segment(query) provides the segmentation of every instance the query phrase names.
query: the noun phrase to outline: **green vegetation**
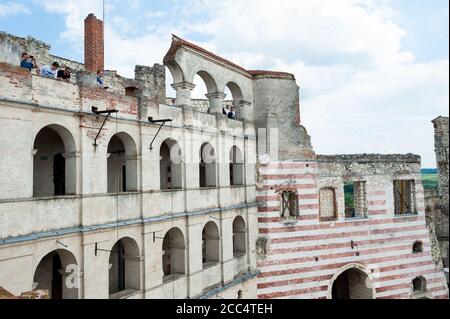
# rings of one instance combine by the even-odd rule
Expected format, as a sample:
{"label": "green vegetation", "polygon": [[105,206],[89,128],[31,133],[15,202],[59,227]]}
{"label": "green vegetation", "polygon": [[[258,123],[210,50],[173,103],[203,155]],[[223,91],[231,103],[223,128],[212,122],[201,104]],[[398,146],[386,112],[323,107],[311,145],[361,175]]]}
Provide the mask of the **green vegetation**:
{"label": "green vegetation", "polygon": [[437,189],[438,187],[438,182],[437,169],[422,169],[422,178],[424,189]]}
{"label": "green vegetation", "polygon": [[345,183],[344,186],[345,205],[346,208],[353,208],[355,207],[354,202],[354,184],[352,183]]}

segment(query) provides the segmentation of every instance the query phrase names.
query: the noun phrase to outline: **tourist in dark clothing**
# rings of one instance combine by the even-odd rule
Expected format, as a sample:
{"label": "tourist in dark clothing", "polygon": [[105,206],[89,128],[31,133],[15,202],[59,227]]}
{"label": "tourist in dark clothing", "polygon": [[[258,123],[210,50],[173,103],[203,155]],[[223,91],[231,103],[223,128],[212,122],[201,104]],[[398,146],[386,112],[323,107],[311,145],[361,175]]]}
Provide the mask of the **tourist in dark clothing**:
{"label": "tourist in dark clothing", "polygon": [[223,114],[227,116],[228,117],[230,111],[230,107],[228,105],[224,108],[222,108]]}
{"label": "tourist in dark clothing", "polygon": [[230,109],[230,112],[228,114],[228,118],[236,120],[237,119],[235,109],[233,105]]}
{"label": "tourist in dark clothing", "polygon": [[21,56],[21,62],[20,66],[27,69],[31,72],[33,68],[38,70],[39,73],[39,67],[38,69],[37,63],[34,57],[29,55],[27,55],[29,54],[24,52]]}
{"label": "tourist in dark clothing", "polygon": [[67,67],[63,70],[59,70],[57,74],[57,79],[61,79],[64,80],[69,81],[71,77],[71,69],[68,67]]}

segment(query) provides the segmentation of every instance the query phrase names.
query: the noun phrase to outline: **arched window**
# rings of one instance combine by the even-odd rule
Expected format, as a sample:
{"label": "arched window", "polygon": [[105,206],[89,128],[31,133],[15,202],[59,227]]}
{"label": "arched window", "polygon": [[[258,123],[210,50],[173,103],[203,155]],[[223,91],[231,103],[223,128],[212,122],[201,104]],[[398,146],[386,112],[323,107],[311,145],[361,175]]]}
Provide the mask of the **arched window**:
{"label": "arched window", "polygon": [[179,228],[173,228],[168,231],[164,237],[162,245],[163,255],[162,261],[163,267],[164,281],[168,281],[177,277],[185,274],[185,243],[183,234]]}
{"label": "arched window", "polygon": [[246,252],[246,234],[245,223],[242,217],[238,216],[234,219],[233,224],[233,253],[234,257],[243,256]]}
{"label": "arched window", "polygon": [[138,92],[138,88],[137,88],[133,86],[129,86],[125,88],[125,95],[127,96],[136,97],[136,93]]}
{"label": "arched window", "polygon": [[229,157],[230,157],[229,169],[230,183],[231,186],[240,186],[244,185],[244,162],[241,150],[236,146],[233,146],[230,151]]}
{"label": "arched window", "polygon": [[200,175],[200,188],[209,187],[216,187],[216,165],[215,152],[213,147],[209,143],[205,143],[201,146],[200,155],[199,173]]}
{"label": "arched window", "polygon": [[220,251],[219,244],[220,240],[218,228],[216,224],[211,221],[206,224],[203,229],[202,234],[202,256],[203,268],[210,266],[219,262]]}
{"label": "arched window", "polygon": [[323,220],[333,220],[337,218],[337,206],[335,189],[333,188],[321,188],[320,191],[319,197],[320,197],[319,201],[320,211],[320,219]]}
{"label": "arched window", "polygon": [[132,238],[123,238],[117,241],[111,250],[109,260],[109,293],[111,299],[121,298],[124,295],[140,290],[140,257],[138,245]]}
{"label": "arched window", "polygon": [[108,193],[117,193],[133,191],[137,191],[137,151],[135,142],[127,133],[118,133],[113,136],[109,142],[108,146],[107,173],[107,189]]}
{"label": "arched window", "polygon": [[174,140],[168,139],[161,144],[160,153],[160,186],[162,190],[167,189],[182,189],[182,157],[181,150],[178,143]]}
{"label": "arched window", "polygon": [[426,280],[423,276],[419,276],[419,277],[414,278],[412,282],[413,290],[413,292],[426,292],[427,288],[426,287]]}
{"label": "arched window", "polygon": [[421,241],[417,241],[413,243],[412,252],[415,253],[422,253],[423,251],[423,245]]}
{"label": "arched window", "polygon": [[49,125],[40,130],[34,141],[33,176],[33,196],[38,197],[59,196],[76,194],[76,150],[75,141],[71,133],[64,127],[57,125]]}
{"label": "arched window", "polygon": [[[230,99],[231,97],[232,102],[230,106],[230,111],[234,111],[236,115],[234,119],[238,119],[241,118],[241,102],[243,101],[243,97],[242,92],[239,86],[234,82],[228,82],[226,86],[225,93],[227,96],[227,101],[229,96]],[[224,103],[224,106],[229,105],[229,103]]]}
{"label": "arched window", "polygon": [[[37,290],[48,290],[50,299],[78,299],[78,267],[76,259],[72,253],[66,250],[56,250],[46,255],[46,256],[41,260],[34,273],[33,281]],[[67,276],[69,273],[73,276],[73,280],[68,280]]]}

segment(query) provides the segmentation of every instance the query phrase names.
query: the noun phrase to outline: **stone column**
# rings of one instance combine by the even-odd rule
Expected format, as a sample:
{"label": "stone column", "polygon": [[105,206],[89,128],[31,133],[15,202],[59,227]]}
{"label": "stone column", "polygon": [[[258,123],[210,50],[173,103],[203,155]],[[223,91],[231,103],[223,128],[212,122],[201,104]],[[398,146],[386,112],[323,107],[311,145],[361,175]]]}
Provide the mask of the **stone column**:
{"label": "stone column", "polygon": [[222,112],[223,102],[224,98],[225,100],[226,94],[219,92],[212,92],[214,93],[210,93],[206,94],[207,99],[208,98],[210,106],[209,107],[209,113],[213,114],[217,113],[221,114]]}
{"label": "stone column", "polygon": [[191,93],[194,88],[195,88],[195,84],[187,82],[180,82],[178,83],[172,84],[172,86],[176,91],[176,103],[175,101],[176,106],[191,106],[192,104],[191,97]]}
{"label": "stone column", "polygon": [[238,113],[239,117],[238,119],[240,120],[252,122],[254,121],[253,110],[252,103],[247,101],[241,100],[238,105],[237,108],[239,108]]}
{"label": "stone column", "polygon": [[79,175],[77,171],[77,167],[79,167],[78,161],[81,157],[80,153],[74,152],[70,152],[68,153],[64,153],[63,156],[65,159],[65,191],[67,195],[73,195],[78,194],[79,186],[79,178],[78,180]]}

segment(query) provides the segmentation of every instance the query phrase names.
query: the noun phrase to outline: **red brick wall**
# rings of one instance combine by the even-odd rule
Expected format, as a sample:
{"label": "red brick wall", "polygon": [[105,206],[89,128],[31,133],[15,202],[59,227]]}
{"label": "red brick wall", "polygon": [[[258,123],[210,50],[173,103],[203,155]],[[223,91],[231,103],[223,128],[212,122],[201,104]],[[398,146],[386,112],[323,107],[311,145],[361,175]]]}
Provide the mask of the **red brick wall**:
{"label": "red brick wall", "polygon": [[104,42],[103,25],[103,21],[96,18],[94,14],[89,14],[85,21],[85,61],[85,66],[86,70],[93,72],[104,69]]}

